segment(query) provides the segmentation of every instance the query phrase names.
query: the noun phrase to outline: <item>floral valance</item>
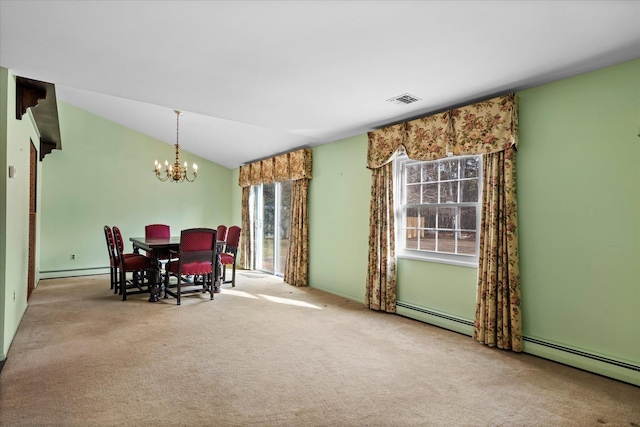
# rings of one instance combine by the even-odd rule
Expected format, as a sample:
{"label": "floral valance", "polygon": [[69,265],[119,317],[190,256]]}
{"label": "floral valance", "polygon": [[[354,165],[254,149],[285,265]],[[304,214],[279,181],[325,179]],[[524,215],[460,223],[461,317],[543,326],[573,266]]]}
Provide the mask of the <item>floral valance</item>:
{"label": "floral valance", "polygon": [[369,141],[367,163],[367,168],[376,169],[391,161],[396,154],[404,152],[411,158],[417,160],[433,160],[446,157],[448,152],[454,155],[491,153],[502,151],[511,146],[517,146],[517,98],[513,93],[466,106],[376,130],[368,133]]}
{"label": "floral valance", "polygon": [[246,187],[263,183],[281,182],[289,180],[312,179],[312,150],[308,148],[284,154],[271,158],[244,165],[240,167],[239,176],[239,186]]}

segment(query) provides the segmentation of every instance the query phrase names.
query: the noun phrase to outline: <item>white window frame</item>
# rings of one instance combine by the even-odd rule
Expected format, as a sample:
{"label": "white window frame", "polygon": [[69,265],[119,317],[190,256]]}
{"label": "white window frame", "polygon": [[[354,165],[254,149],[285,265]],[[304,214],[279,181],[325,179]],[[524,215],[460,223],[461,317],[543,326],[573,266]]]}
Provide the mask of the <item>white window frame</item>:
{"label": "white window frame", "polygon": [[[477,268],[479,260],[479,250],[480,234],[482,187],[483,178],[482,173],[482,156],[457,156],[431,161],[415,161],[403,154],[396,157],[393,162],[394,186],[395,235],[396,258],[401,258],[457,265]],[[476,234],[475,255],[458,254],[406,248],[406,209],[421,206],[444,206],[448,207],[463,206],[476,206]],[[405,197],[406,179],[405,169],[406,165],[413,165],[421,163],[439,163],[453,158],[462,159],[467,157],[478,157],[480,162],[478,170],[478,201],[462,203],[410,204],[404,204]]]}

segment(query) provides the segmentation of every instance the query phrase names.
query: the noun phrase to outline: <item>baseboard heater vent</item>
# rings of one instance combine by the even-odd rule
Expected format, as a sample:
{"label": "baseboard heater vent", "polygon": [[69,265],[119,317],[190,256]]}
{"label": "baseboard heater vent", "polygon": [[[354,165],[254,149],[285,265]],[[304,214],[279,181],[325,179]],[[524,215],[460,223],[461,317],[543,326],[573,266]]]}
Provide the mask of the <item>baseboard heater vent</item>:
{"label": "baseboard heater vent", "polygon": [[397,300],[396,306],[405,308],[427,314],[433,316],[437,317],[469,326],[474,326],[473,322],[468,320],[456,317],[421,307],[398,301]]}
{"label": "baseboard heater vent", "polygon": [[50,273],[54,273],[69,272],[78,271],[99,270],[111,268],[108,266],[104,266],[102,267],[98,267],[78,268],[73,269],[53,270],[44,270],[40,271],[41,274]]}
{"label": "baseboard heater vent", "polygon": [[[523,336],[523,341],[542,346],[579,356],[627,369],[640,372],[640,366],[635,364],[625,362],[605,357],[567,347],[530,337]],[[422,307],[403,302],[397,301],[396,306],[401,307],[433,316],[468,326],[473,327],[473,322],[468,320],[449,315]]]}
{"label": "baseboard heater vent", "polygon": [[523,341],[569,353],[594,360],[616,366],[640,372],[640,365],[637,365],[620,361],[578,350],[541,340],[524,336],[523,337]]}

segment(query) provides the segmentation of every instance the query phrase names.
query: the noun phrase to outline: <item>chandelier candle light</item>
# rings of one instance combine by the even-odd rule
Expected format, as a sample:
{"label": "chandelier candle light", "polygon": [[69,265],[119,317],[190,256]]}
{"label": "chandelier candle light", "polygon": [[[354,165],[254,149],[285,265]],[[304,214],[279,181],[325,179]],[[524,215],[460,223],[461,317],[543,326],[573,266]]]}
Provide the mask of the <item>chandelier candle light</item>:
{"label": "chandelier candle light", "polygon": [[193,163],[193,170],[194,170],[192,178],[189,178],[187,173],[188,169],[186,160],[183,167],[180,163],[179,158],[179,118],[182,113],[178,110],[174,110],[177,116],[176,123],[176,142],[175,146],[176,152],[175,162],[172,166],[165,160],[165,170],[163,175],[161,172],[161,165],[156,159],[154,171],[158,179],[163,182],[169,180],[172,182],[182,182],[185,180],[192,183],[197,177],[197,164]]}

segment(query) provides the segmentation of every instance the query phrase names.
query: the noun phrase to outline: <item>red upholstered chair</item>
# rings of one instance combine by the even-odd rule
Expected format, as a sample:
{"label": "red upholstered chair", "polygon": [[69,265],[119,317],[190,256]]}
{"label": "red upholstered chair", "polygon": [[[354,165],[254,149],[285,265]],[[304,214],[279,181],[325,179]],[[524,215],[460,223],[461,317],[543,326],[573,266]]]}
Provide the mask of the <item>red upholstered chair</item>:
{"label": "red upholstered chair", "polygon": [[219,225],[217,228],[217,240],[220,241],[224,241],[226,238],[227,231],[227,227],[224,225]]}
{"label": "red upholstered chair", "polygon": [[116,289],[117,283],[117,261],[115,253],[115,247],[113,235],[111,228],[105,224],[104,229],[105,238],[107,246],[110,263],[110,289]]}
{"label": "red upholstered chair", "polygon": [[[110,288],[114,290],[114,294],[119,292],[119,262],[117,254],[117,250],[115,242],[114,235],[112,230],[110,226],[105,225],[104,228],[105,237],[110,260]],[[130,254],[124,254],[125,258],[136,255],[132,253]]]}
{"label": "red upholstered chair", "polygon": [[[224,252],[220,256],[220,261],[223,269],[222,278],[222,283],[232,283],[232,287],[235,287],[236,261],[237,252],[240,240],[241,228],[237,226],[231,226],[228,230]],[[226,265],[232,265],[232,279],[229,281],[226,280]]]}
{"label": "red upholstered chair", "polygon": [[[170,226],[165,224],[152,224],[145,226],[145,238],[170,238],[171,234],[170,233]],[[158,258],[165,259],[169,257],[167,253],[166,255]]]}
{"label": "red upholstered chair", "polygon": [[[114,226],[113,231],[115,240],[116,256],[118,262],[119,276],[119,291],[122,296],[122,301],[126,300],[127,295],[145,293],[149,292],[148,285],[144,288],[144,276],[148,276],[147,272],[151,267],[151,259],[141,254],[131,253],[124,254],[124,244],[121,232],[118,227]],[[132,277],[131,281],[127,281],[126,277],[126,273],[132,273]]]}
{"label": "red upholstered chair", "polygon": [[145,237],[150,238],[170,238],[170,226],[163,224],[151,224],[146,226],[145,227]]}
{"label": "red upholstered chair", "polygon": [[[194,228],[181,231],[180,247],[177,253],[172,252],[172,256],[177,254],[177,259],[170,259],[166,266],[165,285],[165,299],[170,295],[177,299],[177,305],[181,305],[181,295],[188,294],[210,292],[210,300],[214,300],[214,285],[213,280],[217,275],[216,250],[216,230],[208,228]],[[177,281],[175,292],[170,289],[169,281],[170,277],[176,277]],[[188,282],[184,276],[194,276],[194,282]],[[195,278],[202,276],[202,282],[198,283]]]}
{"label": "red upholstered chair", "polygon": [[[170,226],[165,224],[151,224],[146,226],[145,227],[145,238],[170,238]],[[167,252],[159,253],[157,257],[161,265],[166,264],[167,261],[170,255],[167,250]],[[159,266],[159,270],[162,271],[161,266]],[[146,256],[151,256],[148,252]]]}

